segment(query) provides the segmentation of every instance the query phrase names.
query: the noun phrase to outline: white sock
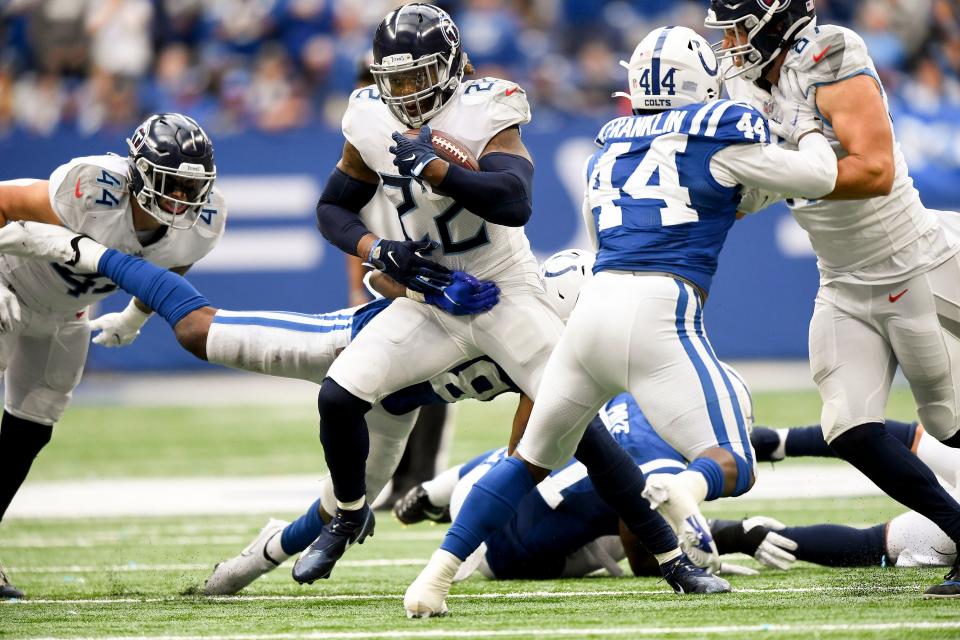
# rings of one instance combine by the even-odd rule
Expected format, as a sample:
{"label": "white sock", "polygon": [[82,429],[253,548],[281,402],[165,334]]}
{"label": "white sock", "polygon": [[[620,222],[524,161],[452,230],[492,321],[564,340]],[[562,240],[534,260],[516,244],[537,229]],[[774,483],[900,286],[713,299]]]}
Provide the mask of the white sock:
{"label": "white sock", "polygon": [[288,559],[291,556],[285,552],[282,547],[281,542],[283,530],[281,530],[275,533],[268,541],[265,548],[265,552],[268,557],[279,564]]}
{"label": "white sock", "polygon": [[666,553],[654,554],[657,562],[660,566],[674,559],[679,557],[682,553],[679,547],[678,547],[673,550]]}
{"label": "white sock", "polygon": [[922,430],[922,426],[918,426],[919,436],[915,454],[943,480],[956,487],[958,482],[960,471],[960,449],[948,447],[929,434]]}
{"label": "white sock", "polygon": [[781,460],[786,458],[786,453],[785,449],[789,430],[788,428],[775,429],[775,430],[779,437],[779,444],[772,454],[773,460]]}
{"label": "white sock", "polygon": [[696,506],[705,501],[708,491],[708,485],[706,480],[701,473],[694,471],[684,471],[674,476],[676,483],[684,489],[695,502]]}
{"label": "white sock", "polygon": [[458,465],[442,472],[434,478],[423,483],[422,485],[431,504],[437,507],[443,507],[449,505],[455,487],[460,478],[460,470],[464,465]]}
{"label": "white sock", "polygon": [[343,510],[347,510],[354,511],[362,509],[366,502],[366,497],[362,497],[359,499],[354,501],[348,502],[342,502],[339,500],[337,500],[337,508]]}

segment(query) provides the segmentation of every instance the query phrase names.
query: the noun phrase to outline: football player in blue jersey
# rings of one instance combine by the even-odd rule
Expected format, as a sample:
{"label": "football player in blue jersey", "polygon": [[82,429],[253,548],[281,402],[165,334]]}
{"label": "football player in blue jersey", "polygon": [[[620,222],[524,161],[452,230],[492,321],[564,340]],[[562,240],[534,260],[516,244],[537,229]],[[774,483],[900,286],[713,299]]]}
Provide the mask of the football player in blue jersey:
{"label": "football player in blue jersey", "polygon": [[511,518],[523,496],[551,471],[565,464],[584,429],[601,406],[615,394],[629,390],[658,433],[692,463],[689,471],[648,483],[645,494],[677,529],[686,528],[713,552],[708,530],[696,507],[701,500],[744,493],[752,484],[755,470],[742,412],[735,401],[730,376],[721,368],[704,331],[702,311],[723,241],[741,208],[743,186],[814,198],[831,191],[836,181],[836,159],[814,118],[791,122],[800,150],[787,151],[770,144],[766,118],[752,107],[720,98],[719,63],[709,44],[691,29],[669,26],[652,32],[637,47],[626,66],[634,115],[615,119],[600,129],[597,152],[587,161],[584,212],[598,248],[593,278],[587,283],[544,373],[529,424],[513,456],[500,461],[478,483],[427,566],[405,592],[405,606],[408,616],[443,615],[447,610],[445,598],[461,563]]}
{"label": "football player in blue jersey", "polygon": [[[231,367],[320,382],[339,353],[371,321],[391,304],[383,299],[362,307],[326,314],[311,315],[285,312],[235,312],[216,309],[183,278],[151,266],[138,258],[110,250],[92,240],[49,225],[17,223],[0,229],[0,253],[35,257],[101,273],[148,304],[171,325],[180,344],[200,358]],[[681,551],[670,527],[641,496],[643,477],[630,457],[604,429],[587,430],[575,452],[588,468],[591,479],[604,500],[614,506],[629,529],[654,554],[668,583],[679,593],[714,591],[726,584],[693,564]],[[461,361],[432,379],[388,394],[369,414],[371,439],[365,482],[375,496],[395,468],[419,406],[467,398],[488,399],[506,390],[520,390],[498,365],[485,356]],[[321,540],[336,503],[329,477],[324,484],[325,499],[317,500],[303,517],[288,528],[280,521],[270,521],[254,544],[260,551],[251,560],[248,553],[241,562],[228,563],[207,582],[207,593],[233,593],[307,545],[319,526]],[[486,290],[466,274],[454,273],[451,284],[444,288],[441,303],[450,309],[480,310],[496,300],[496,290]],[[579,254],[564,251],[565,266],[545,268],[546,281],[562,279],[571,288],[560,298],[575,300],[588,263],[574,260]],[[317,580],[316,545],[311,543],[294,568],[294,578],[303,583]],[[522,432],[532,403],[522,395],[514,423],[511,447]],[[403,286],[379,274],[377,289],[394,297],[403,295]],[[663,561],[660,552],[671,556]]]}

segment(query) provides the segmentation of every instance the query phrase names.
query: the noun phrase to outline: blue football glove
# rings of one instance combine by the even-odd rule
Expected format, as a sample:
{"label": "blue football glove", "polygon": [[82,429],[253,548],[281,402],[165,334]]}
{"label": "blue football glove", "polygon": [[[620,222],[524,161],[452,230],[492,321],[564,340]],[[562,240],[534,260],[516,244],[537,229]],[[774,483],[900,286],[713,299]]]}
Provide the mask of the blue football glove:
{"label": "blue football glove", "polygon": [[394,132],[391,137],[396,144],[388,149],[395,156],[393,162],[398,168],[400,175],[418,177],[431,161],[439,158],[434,149],[431,137],[432,132],[429,126],[425,125],[420,130],[418,137],[413,139],[407,137],[398,132]]}
{"label": "blue football glove", "polygon": [[373,245],[367,258],[367,264],[411,288],[418,288],[414,282],[418,279],[426,281],[431,289],[441,287],[452,282],[452,272],[447,268],[435,262],[421,257],[420,253],[432,251],[440,246],[436,241],[423,240],[419,241],[399,241],[378,239]]}
{"label": "blue football glove", "polygon": [[426,292],[424,296],[426,303],[437,307],[453,315],[472,315],[491,310],[499,302],[499,289],[494,282],[481,281],[469,274],[461,271],[453,271],[452,276],[452,282],[441,288]]}

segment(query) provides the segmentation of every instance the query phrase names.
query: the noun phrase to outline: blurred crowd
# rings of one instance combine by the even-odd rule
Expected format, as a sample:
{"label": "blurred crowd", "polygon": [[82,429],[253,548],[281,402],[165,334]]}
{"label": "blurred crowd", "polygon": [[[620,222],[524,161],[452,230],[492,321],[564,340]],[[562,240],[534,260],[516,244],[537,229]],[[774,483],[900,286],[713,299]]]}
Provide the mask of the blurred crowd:
{"label": "blurred crowd", "polygon": [[[357,81],[358,63],[370,47],[374,27],[391,8],[404,3],[393,0],[6,0],[0,3],[0,136],[19,130],[45,136],[67,127],[85,134],[129,131],[147,112],[176,111],[191,114],[217,136],[254,130],[273,132],[308,126],[338,126],[345,99]],[[464,45],[479,74],[505,77],[520,82],[527,90],[538,119],[573,116],[603,117],[619,108],[609,95],[623,86],[624,72],[617,64],[650,29],[667,24],[687,25],[701,31],[707,0],[440,0],[461,28]],[[820,24],[848,24],[864,37],[890,94],[915,111],[939,112],[960,108],[960,2],[956,0],[816,0]],[[717,33],[704,33],[710,41],[718,38]]]}

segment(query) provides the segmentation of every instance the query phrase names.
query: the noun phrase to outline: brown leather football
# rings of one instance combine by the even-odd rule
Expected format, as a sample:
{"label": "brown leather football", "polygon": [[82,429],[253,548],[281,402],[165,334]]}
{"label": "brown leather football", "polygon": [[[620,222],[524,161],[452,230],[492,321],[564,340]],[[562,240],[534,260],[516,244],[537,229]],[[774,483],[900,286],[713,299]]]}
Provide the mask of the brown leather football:
{"label": "brown leather football", "polygon": [[[439,130],[433,129],[431,139],[435,151],[440,158],[465,169],[476,171],[480,170],[478,159],[464,144],[449,134]],[[419,133],[419,129],[410,129],[404,132],[405,137],[415,138]]]}

